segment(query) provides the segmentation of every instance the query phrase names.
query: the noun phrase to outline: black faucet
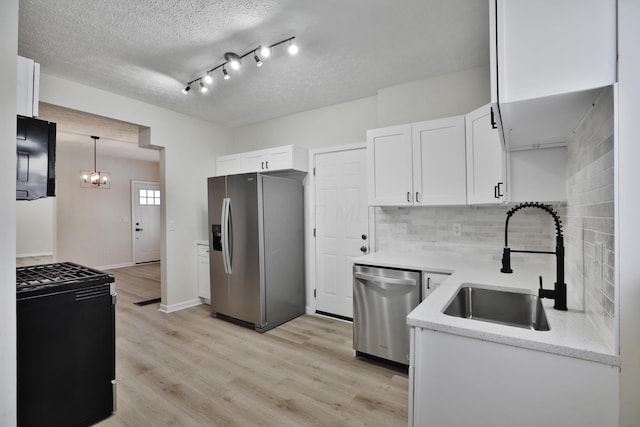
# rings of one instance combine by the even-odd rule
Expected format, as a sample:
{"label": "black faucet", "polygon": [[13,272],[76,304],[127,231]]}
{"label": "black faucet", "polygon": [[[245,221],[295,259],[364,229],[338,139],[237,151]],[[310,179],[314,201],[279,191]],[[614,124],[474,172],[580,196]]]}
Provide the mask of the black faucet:
{"label": "black faucet", "polygon": [[[510,262],[510,256],[511,252],[522,253],[530,253],[553,254],[556,256],[556,280],[553,290],[542,288],[542,280],[540,277],[540,287],[538,292],[539,298],[547,298],[554,299],[554,309],[567,311],[566,299],[566,285],[564,282],[564,248],[561,221],[558,215],[550,206],[537,202],[526,202],[516,206],[507,212],[507,216],[505,226],[505,246],[503,250],[502,265],[501,272],[506,273],[512,273]],[[516,250],[510,249],[508,245],[508,227],[510,218],[514,213],[523,208],[538,208],[543,210],[550,214],[554,219],[556,231],[556,248],[555,252],[543,251]]]}

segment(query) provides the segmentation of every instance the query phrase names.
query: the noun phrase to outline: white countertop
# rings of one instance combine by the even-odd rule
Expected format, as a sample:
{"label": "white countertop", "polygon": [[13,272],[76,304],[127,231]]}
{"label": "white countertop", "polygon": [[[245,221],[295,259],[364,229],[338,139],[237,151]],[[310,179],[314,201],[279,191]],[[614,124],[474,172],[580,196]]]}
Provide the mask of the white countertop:
{"label": "white countertop", "polygon": [[490,256],[438,254],[434,253],[401,253],[379,252],[354,258],[353,263],[378,266],[445,273],[451,273],[450,277],[446,280],[406,317],[408,324],[412,326],[535,350],[619,366],[620,358],[604,341],[588,318],[580,301],[583,295],[577,295],[567,277],[567,312],[553,309],[553,300],[547,299],[542,300],[550,327],[550,331],[539,331],[445,315],[443,312],[460,288],[467,283],[495,289],[507,289],[511,291],[537,294],[539,281],[538,276],[542,276],[544,288],[552,290],[555,279],[555,257],[549,256],[549,263],[512,259],[513,274],[500,273],[501,261]]}

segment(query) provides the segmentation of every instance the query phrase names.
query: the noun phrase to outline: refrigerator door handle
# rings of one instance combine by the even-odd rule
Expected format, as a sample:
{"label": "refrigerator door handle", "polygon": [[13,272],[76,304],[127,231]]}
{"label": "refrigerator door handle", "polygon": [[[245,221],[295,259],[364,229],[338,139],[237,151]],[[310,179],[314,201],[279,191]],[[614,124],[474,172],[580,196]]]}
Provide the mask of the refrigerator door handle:
{"label": "refrigerator door handle", "polygon": [[229,257],[229,226],[228,222],[229,218],[229,210],[230,198],[224,198],[223,201],[221,217],[221,238],[222,248],[223,264],[226,274],[230,274]]}

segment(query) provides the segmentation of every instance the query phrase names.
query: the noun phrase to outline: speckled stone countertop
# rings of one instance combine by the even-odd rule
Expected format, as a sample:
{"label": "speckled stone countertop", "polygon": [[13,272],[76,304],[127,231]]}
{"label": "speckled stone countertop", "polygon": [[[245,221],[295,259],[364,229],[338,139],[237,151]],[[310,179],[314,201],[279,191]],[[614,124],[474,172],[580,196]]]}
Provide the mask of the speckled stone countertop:
{"label": "speckled stone countertop", "polygon": [[552,289],[555,281],[555,259],[549,256],[549,262],[519,261],[512,259],[513,274],[500,273],[501,261],[490,256],[425,253],[402,253],[380,252],[354,258],[353,263],[452,274],[418,306],[407,317],[408,324],[412,326],[540,351],[572,357],[616,366],[620,366],[620,359],[600,336],[584,311],[580,302],[581,295],[574,294],[568,277],[567,304],[569,309],[565,311],[553,310],[553,300],[547,299],[542,300],[550,327],[550,331],[540,331],[445,315],[444,311],[461,287],[470,284],[487,288],[537,294],[539,275],[543,277],[544,288]]}

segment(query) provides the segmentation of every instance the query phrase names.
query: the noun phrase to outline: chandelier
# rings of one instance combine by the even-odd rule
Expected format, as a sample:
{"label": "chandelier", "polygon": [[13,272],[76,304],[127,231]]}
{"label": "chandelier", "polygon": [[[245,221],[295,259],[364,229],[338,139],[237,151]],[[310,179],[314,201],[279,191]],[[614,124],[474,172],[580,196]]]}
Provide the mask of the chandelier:
{"label": "chandelier", "polygon": [[97,136],[90,136],[93,140],[94,146],[93,155],[94,153],[94,164],[93,171],[81,171],[81,186],[85,187],[100,188],[110,188],[110,172],[102,172],[97,169],[96,155],[96,144],[99,137]]}

